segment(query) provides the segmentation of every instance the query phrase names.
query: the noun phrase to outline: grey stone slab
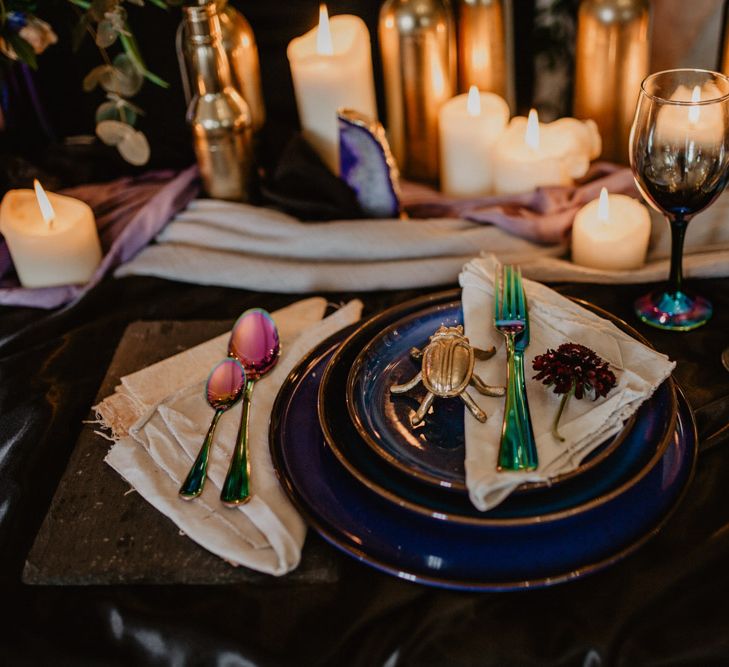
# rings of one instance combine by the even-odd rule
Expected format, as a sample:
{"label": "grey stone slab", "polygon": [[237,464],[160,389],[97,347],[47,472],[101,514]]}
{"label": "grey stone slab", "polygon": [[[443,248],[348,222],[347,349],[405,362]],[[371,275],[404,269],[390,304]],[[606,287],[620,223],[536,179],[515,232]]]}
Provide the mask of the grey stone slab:
{"label": "grey stone slab", "polygon": [[[129,485],[103,461],[111,442],[94,432],[94,426],[86,424],[83,428],[49,510],[26,561],[23,576],[24,583],[41,585],[195,584],[199,585],[249,583],[328,583],[338,580],[339,568],[336,553],[310,531],[300,565],[294,572],[278,579],[240,567],[234,567],[210,553],[183,535],[175,525],[134,492],[129,492]],[[97,395],[97,402],[112,393],[121,377],[209,339],[229,329],[232,322],[208,321],[134,322],[126,329]]]}

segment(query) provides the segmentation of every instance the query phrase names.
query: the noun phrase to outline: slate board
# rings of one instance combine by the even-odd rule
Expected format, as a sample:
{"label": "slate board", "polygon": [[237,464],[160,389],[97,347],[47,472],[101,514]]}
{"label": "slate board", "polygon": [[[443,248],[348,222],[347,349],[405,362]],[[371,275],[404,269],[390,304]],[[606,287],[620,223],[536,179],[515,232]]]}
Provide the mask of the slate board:
{"label": "slate board", "polygon": [[[93,425],[85,424],[24,568],[23,582],[36,585],[207,584],[259,583],[329,583],[339,580],[339,566],[336,553],[310,530],[299,567],[284,577],[276,578],[241,567],[235,567],[210,553],[180,533],[178,527],[134,492],[129,493],[129,484],[103,461],[111,443],[95,433]],[[157,321],[132,323],[125,331],[97,395],[96,403],[113,392],[121,377],[198,344],[230,329],[233,321]]]}

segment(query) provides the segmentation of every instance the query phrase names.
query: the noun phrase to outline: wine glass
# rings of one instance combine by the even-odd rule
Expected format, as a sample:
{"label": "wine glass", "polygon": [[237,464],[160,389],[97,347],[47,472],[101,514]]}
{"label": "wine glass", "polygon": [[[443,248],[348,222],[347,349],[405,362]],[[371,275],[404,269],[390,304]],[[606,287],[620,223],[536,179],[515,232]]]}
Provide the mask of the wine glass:
{"label": "wine glass", "polygon": [[638,317],[647,324],[666,330],[687,331],[705,324],[712,316],[712,304],[703,297],[693,294],[684,288],[682,270],[682,256],[686,228],[693,216],[711,205],[724,189],[729,179],[729,78],[716,72],[694,69],[677,69],[652,74],[643,81],[630,136],[630,163],[638,188],[650,205],[665,215],[671,229],[672,242],[669,284],[667,288],[657,290],[638,299],[634,305]]}

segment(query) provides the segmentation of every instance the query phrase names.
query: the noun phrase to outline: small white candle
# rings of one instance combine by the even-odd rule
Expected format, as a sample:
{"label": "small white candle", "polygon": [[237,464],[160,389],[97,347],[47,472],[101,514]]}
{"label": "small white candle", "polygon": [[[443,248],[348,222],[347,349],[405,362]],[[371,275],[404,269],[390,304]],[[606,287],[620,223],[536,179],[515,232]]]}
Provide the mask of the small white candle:
{"label": "small white candle", "polygon": [[4,236],[20,281],[24,287],[42,287],[85,283],[92,277],[101,260],[102,254],[93,213],[90,207],[80,200],[52,193],[46,194],[36,180],[35,192],[27,189],[7,191],[0,207],[0,231]]}
{"label": "small white candle", "polygon": [[620,194],[608,194],[607,189],[602,187],[599,199],[591,201],[579,210],[574,220],[572,232],[572,260],[575,264],[603,270],[628,270],[640,268],[644,263],[650,237],[651,227],[650,216],[646,207],[632,197]]}
{"label": "small white candle", "polygon": [[310,143],[333,173],[339,174],[339,142],[337,112],[340,108],[348,108],[358,112],[373,120],[377,120],[377,113],[369,33],[365,24],[360,18],[352,15],[342,15],[328,18],[325,6],[321,4],[319,26],[289,43],[287,53],[291,69],[298,112],[304,138]]}
{"label": "small white candle", "polygon": [[601,148],[599,133],[594,122],[564,118],[549,124],[540,124],[536,110],[531,109],[528,119],[519,116],[513,119],[506,130],[493,146],[494,189],[499,194],[514,194],[528,192],[538,187],[572,185],[575,179],[585,175],[591,160],[599,155]]}
{"label": "small white candle", "polygon": [[459,95],[451,99],[442,106],[439,117],[440,147],[440,179],[441,189],[447,194],[453,196],[476,196],[490,193],[493,185],[492,154],[492,147],[507,125],[509,117],[509,108],[504,99],[493,93],[479,92],[476,86],[471,86],[468,94]]}

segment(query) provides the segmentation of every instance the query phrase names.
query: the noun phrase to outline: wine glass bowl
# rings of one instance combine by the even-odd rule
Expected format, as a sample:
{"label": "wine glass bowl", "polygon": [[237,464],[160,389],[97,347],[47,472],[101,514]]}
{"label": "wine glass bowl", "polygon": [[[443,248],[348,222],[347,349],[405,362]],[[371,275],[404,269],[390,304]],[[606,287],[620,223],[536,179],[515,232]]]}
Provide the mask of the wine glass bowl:
{"label": "wine glass bowl", "polygon": [[686,290],[683,284],[682,261],[684,239],[687,226],[692,217],[712,204],[729,183],[729,79],[721,74],[705,70],[682,69],[656,73],[646,78],[642,84],[630,137],[630,161],[637,186],[648,203],[666,216],[672,231],[671,267],[668,288],[650,293],[636,301],[635,310],[640,319],[651,325],[668,330],[687,331],[702,325],[711,317],[712,307],[709,301]]}

